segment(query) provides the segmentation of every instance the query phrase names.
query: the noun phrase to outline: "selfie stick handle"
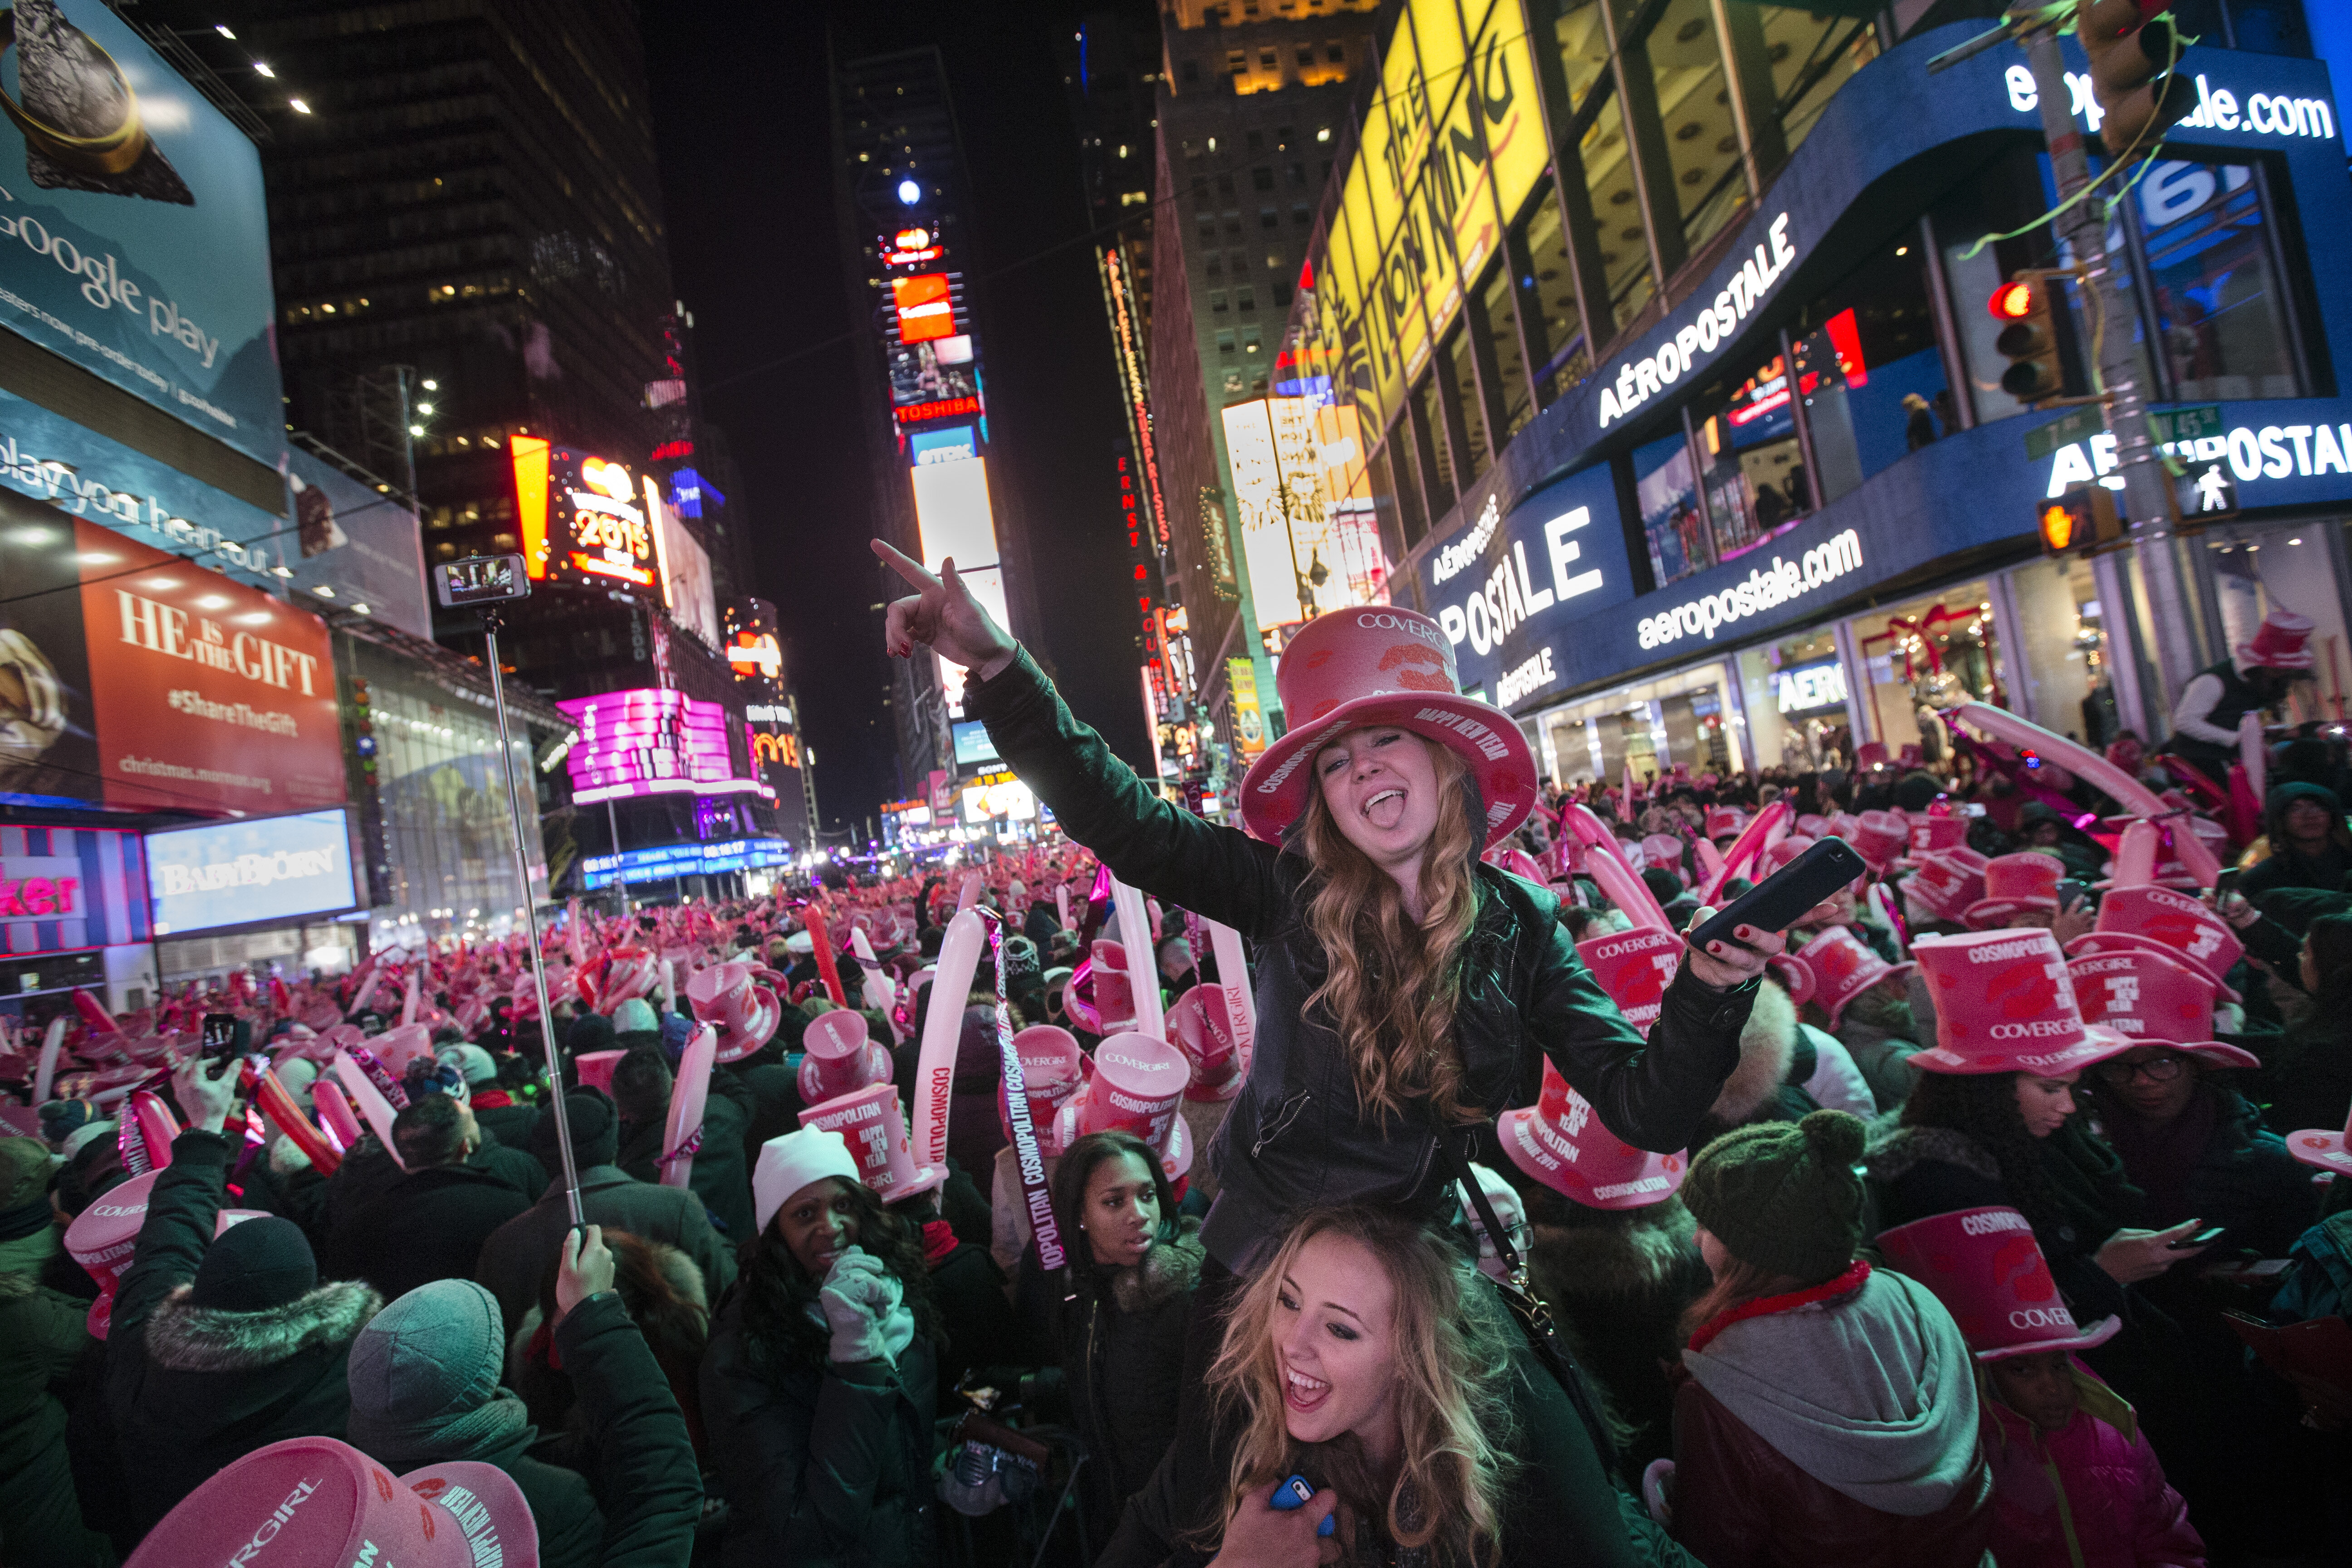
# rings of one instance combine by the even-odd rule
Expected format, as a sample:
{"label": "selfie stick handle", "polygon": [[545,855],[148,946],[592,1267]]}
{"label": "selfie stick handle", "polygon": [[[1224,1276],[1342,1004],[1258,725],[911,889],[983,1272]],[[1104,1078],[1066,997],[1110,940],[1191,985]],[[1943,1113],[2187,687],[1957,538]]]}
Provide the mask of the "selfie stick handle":
{"label": "selfie stick handle", "polygon": [[526,855],[521,791],[512,773],[513,752],[498,646],[498,634],[501,618],[497,611],[486,607],[482,612],[486,638],[486,650],[499,740],[499,762],[512,821],[512,852],[523,904],[530,970],[539,1008],[544,1058],[550,1079],[552,1111],[571,1226],[581,1229],[585,1222],[566,1102],[562,1058],[548,998],[541,946]]}

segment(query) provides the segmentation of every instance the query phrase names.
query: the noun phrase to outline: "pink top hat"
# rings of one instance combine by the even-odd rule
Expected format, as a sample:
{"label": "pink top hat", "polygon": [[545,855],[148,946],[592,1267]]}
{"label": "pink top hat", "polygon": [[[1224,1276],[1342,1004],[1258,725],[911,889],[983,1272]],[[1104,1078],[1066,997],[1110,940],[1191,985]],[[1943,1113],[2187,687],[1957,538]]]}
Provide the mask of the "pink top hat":
{"label": "pink top hat", "polygon": [[1827,818],[1819,814],[1806,813],[1796,816],[1791,824],[1793,832],[1815,839],[1828,836],[1832,830]]}
{"label": "pink top hat", "polygon": [[2088,952],[2069,961],[2070,976],[2085,1022],[2105,1026],[2139,1045],[2165,1045],[2213,1068],[2252,1068],[2262,1065],[2253,1054],[2210,1038],[2218,988],[2209,978],[2167,953],[2127,947],[2117,951]]}
{"label": "pink top hat", "polygon": [[1660,868],[1681,876],[1685,849],[1683,840],[1672,834],[1659,833],[1644,836],[1640,841],[1643,848],[1644,863],[1648,866]]}
{"label": "pink top hat", "polygon": [[1238,1094],[1246,1074],[1246,1064],[1239,1049],[1223,986],[1205,984],[1192,987],[1170,1007],[1167,1017],[1170,1038],[1184,1052],[1192,1074],[1185,1094],[1189,1100],[1210,1101],[1229,1100]]}
{"label": "pink top hat", "polygon": [[1094,1055],[1096,1071],[1088,1084],[1077,1123],[1080,1135],[1109,1131],[1127,1131],[1165,1152],[1171,1126],[1179,1121],[1176,1112],[1192,1073],[1184,1053],[1167,1041],[1130,1031],[1106,1037]]}
{"label": "pink top hat", "polygon": [[1801,1005],[1813,997],[1817,984],[1810,964],[1800,955],[1783,952],[1768,960],[1767,968],[1789,994],[1792,1003]]}
{"label": "pink top hat", "polygon": [[2078,1008],[2063,955],[2050,931],[2030,928],[1922,938],[1913,943],[1912,953],[1926,976],[1937,1020],[1937,1047],[1906,1057],[1908,1063],[1925,1071],[1955,1074],[2027,1072],[2049,1078],[2084,1068],[2133,1048],[2132,1040],[2104,1026],[2085,1024]]}
{"label": "pink top hat", "polygon": [[1972,930],[2002,929],[2012,915],[2028,911],[2055,912],[2058,909],[2057,884],[2065,868],[2056,858],[2032,850],[1997,857],[1988,861],[1985,869],[1985,897],[1967,906],[1961,917]]}
{"label": "pink top hat", "polygon": [[1547,1060],[1544,1095],[1537,1106],[1506,1111],[1498,1128],[1503,1152],[1522,1173],[1588,1207],[1617,1211],[1663,1203],[1678,1190],[1687,1167],[1687,1150],[1662,1155],[1628,1145],[1608,1130],[1582,1096],[1568,1086]]}
{"label": "pink top hat", "polygon": [[[2219,863],[2227,864],[2232,859],[2225,826],[2201,816],[2173,816],[2164,825],[2170,830],[2161,837],[2147,880],[2160,886],[2183,890],[2194,895],[2202,885],[2179,858],[2177,836],[2184,831],[2195,834]],[[2143,885],[2126,881],[2121,853],[2109,868],[2111,875],[2093,885],[2103,892],[2120,886]],[[2126,815],[2103,818],[2099,826],[2104,831],[2119,834],[2138,819]]]}
{"label": "pink top hat", "polygon": [[850,1008],[836,1008],[820,1015],[807,1025],[803,1039],[803,1058],[797,1076],[803,1103],[814,1105],[892,1079],[892,1061],[887,1049],[868,1039],[868,1025],[863,1015]]}
{"label": "pink top hat", "polygon": [[1889,753],[1886,744],[1881,742],[1868,742],[1858,746],[1854,755],[1854,764],[1857,771],[1883,768],[1888,765]]}
{"label": "pink top hat", "polygon": [[1100,938],[1092,945],[1093,965],[1091,975],[1095,1010],[1104,1034],[1115,1033],[1131,1026],[1136,1016],[1131,978],[1128,975],[1125,948],[1119,942]]}
{"label": "pink top hat", "polygon": [[718,1061],[730,1063],[754,1054],[772,1037],[781,1021],[782,1005],[772,989],[754,984],[751,965],[730,961],[697,972],[685,985],[689,1006],[697,1021],[711,1025],[719,1033]]}
{"label": "pink top hat", "polygon": [[1664,993],[1676,973],[1685,942],[1678,934],[1651,927],[1638,927],[1629,931],[1587,939],[1576,944],[1578,953],[1601,989],[1614,1001],[1630,1024],[1645,1034],[1661,1014]]}
{"label": "pink top hat", "polygon": [[1336,612],[1309,620],[1284,649],[1276,676],[1277,692],[1292,728],[1253,763],[1242,785],[1244,822],[1252,835],[1276,842],[1303,810],[1315,783],[1311,764],[1314,752],[1349,729],[1393,724],[1445,745],[1468,763],[1486,813],[1485,847],[1507,836],[1534,808],[1538,771],[1526,737],[1516,723],[1486,703],[1461,697],[1452,643],[1435,620],[1402,607],[1374,605]]}
{"label": "pink top hat", "polygon": [[812,1106],[800,1112],[799,1122],[804,1128],[818,1128],[839,1134],[860,1167],[861,1180],[887,1204],[896,1203],[941,1184],[946,1175],[941,1167],[917,1167],[902,1107],[893,1083],[885,1080]]}
{"label": "pink top hat", "polygon": [[2227,986],[2225,977],[2245,951],[2232,929],[2200,900],[2157,886],[2111,889],[2103,899],[2093,931],[2069,944],[2070,955],[2131,949],[2162,952],[2184,962],[2215,984],[2222,1001],[2237,1002],[2241,997]]}
{"label": "pink top hat", "polygon": [[1813,1001],[1827,1013],[1832,1031],[1839,1026],[1844,1007],[1882,980],[1906,975],[1916,966],[1912,962],[1891,965],[1847,926],[1832,926],[1821,931],[1801,951],[1814,977]]}
{"label": "pink top hat", "polygon": [[1810,837],[1793,833],[1765,848],[1759,858],[1759,868],[1757,880],[1780,868],[1813,845],[1817,841]]}
{"label": "pink top hat", "polygon": [[2303,1130],[2293,1132],[2285,1140],[2289,1152],[2299,1162],[2321,1170],[2334,1173],[2341,1179],[2352,1176],[2352,1119],[2348,1119],[2345,1131]]}
{"label": "pink top hat", "polygon": [[2315,628],[2312,620],[2275,606],[2268,612],[2251,643],[2239,646],[2235,651],[2237,662],[2242,668],[2263,668],[2294,671],[2308,671],[2315,668],[2315,657],[2307,645]]}
{"label": "pink top hat", "polygon": [[1981,897],[1988,861],[1977,852],[1962,847],[1927,856],[1916,861],[1911,873],[1902,885],[1902,891],[1924,920],[1948,922],[1961,921],[1967,909]]}
{"label": "pink top hat", "polygon": [[1861,817],[1848,812],[1839,811],[1830,815],[1824,834],[1815,836],[1832,836],[1843,837],[1852,845],[1860,830]]}
{"label": "pink top hat", "polygon": [[367,1043],[385,1068],[395,1078],[404,1077],[409,1061],[420,1057],[430,1058],[435,1055],[430,1030],[421,1023],[394,1026]]}
{"label": "pink top hat", "polygon": [[1991,1361],[2047,1352],[2089,1349],[2104,1343],[2121,1330],[2120,1319],[2111,1315],[2085,1330],[2078,1325],[2066,1306],[2027,1219],[2013,1207],[1993,1206],[1945,1213],[1881,1232],[1876,1244],[1890,1266],[1925,1287],[1947,1308],[1978,1361]]}
{"label": "pink top hat", "polygon": [[615,1049],[582,1054],[574,1058],[572,1064],[578,1084],[610,1094],[612,1079],[618,1064],[625,1055],[625,1051]]}
{"label": "pink top hat", "polygon": [[1852,831],[1843,836],[1874,870],[1884,872],[1908,847],[1910,834],[1908,822],[1898,811],[1865,811],[1855,820]]}
{"label": "pink top hat", "polygon": [[509,1568],[538,1568],[540,1554],[535,1520],[517,1483],[495,1464],[446,1459],[396,1478],[357,1448],[330,1437],[297,1437],[258,1448],[221,1469],[176,1505],[131,1555],[125,1568],[176,1568],[195,1563],[277,1561],[310,1568],[471,1568],[493,1562]]}
{"label": "pink top hat", "polygon": [[1705,819],[1705,836],[1711,840],[1738,836],[1746,826],[1747,815],[1737,807],[1718,807],[1707,810]]}
{"label": "pink top hat", "polygon": [[1909,836],[1908,855],[1915,861],[1926,856],[1940,854],[1966,846],[1967,820],[1959,816],[1919,815],[1908,817]]}
{"label": "pink top hat", "polygon": [[[1074,1035],[1056,1026],[1037,1024],[1014,1035],[1014,1048],[1021,1063],[1033,1128],[1044,1142],[1051,1140],[1054,1115],[1060,1106],[1078,1090],[1085,1079],[1085,1056]],[[1001,1124],[1008,1143],[1013,1136],[1006,1088],[1000,1079],[998,1096]],[[1049,1154],[1061,1152],[1058,1145],[1046,1151]]]}
{"label": "pink top hat", "polygon": [[107,1338],[111,1306],[121,1275],[130,1268],[157,1172],[151,1171],[113,1186],[83,1209],[69,1225],[64,1236],[64,1247],[100,1287],[100,1295],[89,1310],[87,1325],[94,1338]]}

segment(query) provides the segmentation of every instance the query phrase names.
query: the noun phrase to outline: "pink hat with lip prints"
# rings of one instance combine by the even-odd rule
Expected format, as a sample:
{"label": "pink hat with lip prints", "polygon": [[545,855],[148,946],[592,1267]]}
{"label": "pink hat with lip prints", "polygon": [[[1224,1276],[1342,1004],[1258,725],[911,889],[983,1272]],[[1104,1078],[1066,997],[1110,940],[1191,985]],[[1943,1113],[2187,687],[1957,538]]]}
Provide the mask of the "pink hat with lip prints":
{"label": "pink hat with lip prints", "polygon": [[2063,1299],[2028,1220],[2013,1207],[1991,1206],[1945,1213],[1881,1232],[1875,1244],[1890,1267],[1925,1287],[1947,1308],[1977,1361],[1991,1361],[2047,1352],[2089,1349],[2104,1343],[2121,1330],[2121,1320],[2111,1315],[2085,1329],[2077,1324]]}
{"label": "pink hat with lip prints", "polygon": [[1687,1150],[1664,1155],[1628,1145],[1607,1129],[1584,1098],[1569,1086],[1549,1060],[1545,1061],[1544,1091],[1537,1106],[1506,1111],[1497,1122],[1504,1154],[1525,1174],[1587,1207],[1608,1210],[1630,1209],[1661,1203],[1677,1191],[1688,1167]]}
{"label": "pink hat with lip prints", "polygon": [[2070,960],[2069,973],[2084,1018],[2130,1038],[2136,1046],[2166,1046],[2213,1068],[2255,1068],[2262,1064],[2252,1053],[2211,1038],[2218,987],[2205,975],[2168,953],[2135,948],[2085,952]]}
{"label": "pink hat with lip prints", "polygon": [[1919,920],[1940,922],[1961,922],[1968,908],[1981,899],[1988,861],[1983,856],[1964,847],[1926,856],[1910,864],[1914,867],[1900,887]]}
{"label": "pink hat with lip prints", "polygon": [[1917,966],[1912,961],[1891,965],[1847,926],[1831,926],[1819,932],[1801,948],[1801,958],[1809,965],[1815,982],[1811,1000],[1827,1014],[1832,1032],[1840,1026],[1843,1008],[1872,987],[1887,979],[1906,976]]}
{"label": "pink hat with lip prints", "polygon": [[100,1287],[100,1294],[89,1310],[86,1325],[94,1338],[107,1339],[111,1308],[121,1275],[129,1269],[147,1210],[150,1194],[159,1172],[152,1171],[118,1184],[87,1205],[68,1226],[63,1240],[65,1249]]}
{"label": "pink hat with lip prints", "polygon": [[1995,857],[1987,862],[1984,873],[1984,897],[1968,905],[1960,918],[1973,930],[2000,929],[2015,914],[2032,911],[2056,912],[2059,907],[2057,886],[2065,868],[2057,858],[2032,850]]}
{"label": "pink hat with lip prints", "polygon": [[1646,1035],[1662,1012],[1664,993],[1675,976],[1685,944],[1680,934],[1643,925],[1628,931],[1585,939],[1576,944],[1578,954],[1599,984],[1635,1029]]}
{"label": "pink hat with lip prints", "polygon": [[1874,871],[1884,874],[1907,848],[1910,839],[1909,825],[1903,815],[1897,811],[1875,810],[1862,813],[1846,837],[1848,842]]}
{"label": "pink hat with lip prints", "polygon": [[2132,1039],[2103,1026],[2085,1024],[2077,1005],[2063,954],[2049,931],[2028,928],[1919,938],[1911,950],[1924,974],[1937,1017],[1937,1045],[1905,1058],[1922,1071],[1969,1075],[2014,1071],[2053,1078],[2084,1068],[2134,1048]]}
{"label": "pink hat with lip prints", "polygon": [[1436,620],[1405,608],[1370,604],[1319,616],[1305,624],[1284,649],[1276,673],[1277,692],[1291,728],[1253,763],[1242,784],[1243,818],[1250,834],[1277,843],[1305,808],[1316,784],[1311,764],[1317,751],[1349,730],[1393,725],[1448,747],[1469,765],[1486,815],[1483,848],[1503,838],[1525,820],[1536,803],[1537,764],[1524,732],[1500,710],[1461,694],[1452,639]]}
{"label": "pink hat with lip prints", "polygon": [[[1013,1043],[1021,1064],[1032,1125],[1046,1155],[1058,1155],[1063,1148],[1054,1136],[1054,1118],[1060,1106],[1080,1089],[1086,1079],[1086,1058],[1075,1036],[1056,1025],[1034,1025],[1016,1033]],[[999,1121],[1008,1144],[1013,1139],[1009,1098],[1001,1077],[998,1087]]]}
{"label": "pink hat with lip prints", "polygon": [[292,1568],[473,1568],[494,1563],[504,1568],[538,1568],[540,1551],[536,1521],[518,1484],[499,1466],[478,1461],[442,1460],[399,1476],[352,1446],[330,1436],[289,1438],[255,1450],[219,1470],[172,1509],[130,1556],[124,1568],[178,1568],[195,1563],[286,1564]]}
{"label": "pink hat with lip prints", "polygon": [[2185,963],[2214,984],[2222,1001],[2238,1002],[2242,997],[2226,984],[2226,976],[2245,952],[2233,929],[2199,898],[2158,886],[2115,889],[2104,895],[2093,931],[2069,944],[2069,955],[2125,950],[2153,951]]}
{"label": "pink hat with lip prints", "polygon": [[807,1024],[803,1037],[803,1058],[796,1077],[803,1103],[815,1104],[892,1079],[892,1062],[887,1048],[869,1040],[869,1026],[862,1013],[843,1006],[822,1014]]}

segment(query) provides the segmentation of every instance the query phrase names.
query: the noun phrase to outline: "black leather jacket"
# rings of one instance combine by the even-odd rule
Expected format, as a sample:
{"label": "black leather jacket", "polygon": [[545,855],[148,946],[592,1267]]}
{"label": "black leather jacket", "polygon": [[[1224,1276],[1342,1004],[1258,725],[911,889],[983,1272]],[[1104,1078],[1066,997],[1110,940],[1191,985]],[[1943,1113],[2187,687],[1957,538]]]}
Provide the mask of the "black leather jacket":
{"label": "black leather jacket", "polygon": [[[1303,857],[1196,816],[1157,797],[1069,710],[1025,652],[994,679],[967,687],[968,710],[984,721],[998,753],[1053,811],[1068,836],[1097,855],[1121,880],[1234,928],[1257,947],[1257,1033],[1250,1076],[1208,1153],[1222,1187],[1202,1233],[1210,1253],[1234,1272],[1248,1273],[1271,1247],[1286,1215],[1311,1205],[1353,1202],[1402,1206],[1427,1219],[1441,1219],[1453,1204],[1433,1128],[1425,1119],[1381,1124],[1362,1115],[1344,1053],[1326,1013],[1304,1005],[1324,976],[1321,945],[1303,923],[1300,890],[1310,870]],[[1646,1044],[1584,969],[1558,918],[1556,896],[1482,863],[1476,868],[1479,906],[1455,1024],[1467,1102],[1491,1115],[1536,1101],[1546,1056],[1622,1140],[1656,1152],[1683,1149],[1733,1066],[1756,984],[1720,993],[1685,972],[1670,987]]]}

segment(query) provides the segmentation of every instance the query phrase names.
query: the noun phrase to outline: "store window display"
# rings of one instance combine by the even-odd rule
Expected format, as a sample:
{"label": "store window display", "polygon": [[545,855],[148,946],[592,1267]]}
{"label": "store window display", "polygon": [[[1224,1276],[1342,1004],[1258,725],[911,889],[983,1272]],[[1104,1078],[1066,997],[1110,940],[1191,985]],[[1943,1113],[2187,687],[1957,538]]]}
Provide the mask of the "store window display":
{"label": "store window display", "polygon": [[2168,160],[2155,163],[2135,187],[2130,205],[2146,258],[2147,279],[2170,395],[2182,401],[2285,397],[2300,394],[2287,308],[2256,171],[2245,164]]}
{"label": "store window display", "polygon": [[1981,580],[1955,585],[1937,594],[1852,621],[1853,646],[1864,666],[1863,690],[1856,698],[1867,710],[1870,731],[1898,757],[1910,746],[1929,764],[1942,762],[1950,748],[1937,713],[1976,699],[2002,707],[2012,706],[2002,675],[1988,585]]}
{"label": "store window display", "polygon": [[1803,632],[1785,641],[1743,651],[1737,660],[1750,749],[1757,765],[1811,770],[1843,765],[1853,753],[1848,679],[1831,631],[1825,627]]}
{"label": "store window display", "polygon": [[1703,391],[1694,404],[1706,510],[1718,559],[1729,559],[1763,542],[1814,510],[1794,419],[1792,387],[1783,358],[1777,354],[1732,385],[1720,383]]}
{"label": "store window display", "polygon": [[2007,574],[2008,589],[2016,612],[2011,642],[2015,657],[2009,670],[2024,714],[2048,730],[2102,748],[2122,731],[2113,685],[2105,605],[2101,601],[2090,562],[2078,557],[2032,562]]}
{"label": "store window display", "polygon": [[1570,780],[1591,777],[1613,784],[1630,763],[1637,781],[1668,772],[1678,763],[1696,772],[1734,773],[1746,766],[1747,749],[1738,736],[1738,716],[1727,699],[1725,665],[1712,662],[1601,694],[1543,712],[1531,721],[1547,735],[1563,773]]}

